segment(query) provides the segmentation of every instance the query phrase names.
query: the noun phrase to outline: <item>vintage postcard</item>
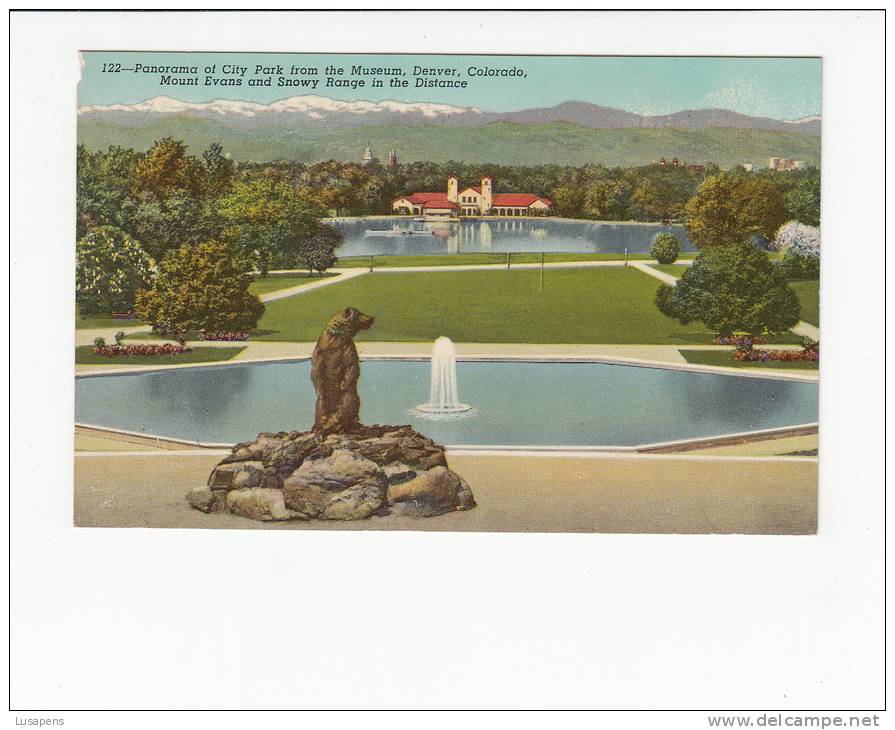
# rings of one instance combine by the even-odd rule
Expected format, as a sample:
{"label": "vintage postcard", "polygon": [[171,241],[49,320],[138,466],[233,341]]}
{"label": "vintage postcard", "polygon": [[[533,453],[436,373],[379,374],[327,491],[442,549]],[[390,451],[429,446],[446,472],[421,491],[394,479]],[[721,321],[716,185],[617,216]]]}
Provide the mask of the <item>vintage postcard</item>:
{"label": "vintage postcard", "polygon": [[84,51],[78,96],[74,521],[81,527],[340,529],[550,532],[810,534],[817,530],[821,119],[821,58],[379,55]]}

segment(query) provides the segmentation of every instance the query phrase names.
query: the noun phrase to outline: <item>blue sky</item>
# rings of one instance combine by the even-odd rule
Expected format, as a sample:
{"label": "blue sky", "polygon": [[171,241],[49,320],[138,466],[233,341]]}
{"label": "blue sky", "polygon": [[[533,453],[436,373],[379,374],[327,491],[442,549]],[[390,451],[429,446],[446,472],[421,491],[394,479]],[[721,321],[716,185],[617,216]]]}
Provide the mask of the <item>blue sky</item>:
{"label": "blue sky", "polygon": [[[427,101],[474,107],[491,111],[508,111],[578,100],[645,114],[663,114],[690,108],[720,107],[747,114],[790,120],[821,113],[821,58],[624,57],[355,55],[131,52],[84,52],[83,80],[79,88],[79,105],[135,103],[161,94],[190,102],[233,99],[267,103],[291,96],[310,93],[342,100],[370,100]],[[322,79],[316,91],[290,87],[249,87],[247,83],[257,65],[317,67],[323,80],[325,66],[332,64],[350,69],[352,65],[404,67],[407,71],[410,88],[364,88],[324,88]],[[200,86],[161,86],[158,75],[123,71],[119,73],[103,72],[103,63],[121,63],[123,68],[133,68],[135,63],[147,65],[197,65]],[[469,81],[467,89],[413,88],[412,66],[457,68],[457,77]],[[248,67],[241,86],[204,86],[205,67],[216,63],[218,72],[225,63]],[[520,69],[523,76],[494,79],[468,76],[467,68]]]}

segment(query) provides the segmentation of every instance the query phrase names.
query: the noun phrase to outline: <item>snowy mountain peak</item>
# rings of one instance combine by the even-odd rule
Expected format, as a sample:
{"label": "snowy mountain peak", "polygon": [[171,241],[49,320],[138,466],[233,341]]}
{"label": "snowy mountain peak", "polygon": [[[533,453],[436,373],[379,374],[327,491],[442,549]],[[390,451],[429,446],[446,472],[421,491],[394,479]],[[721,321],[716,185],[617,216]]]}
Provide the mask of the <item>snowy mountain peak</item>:
{"label": "snowy mountain peak", "polygon": [[288,127],[350,127],[384,125],[433,125],[474,127],[497,122],[531,125],[565,122],[588,128],[616,129],[627,128],[676,128],[699,129],[707,127],[758,129],[821,134],[821,120],[818,115],[798,120],[781,120],[750,116],[723,109],[684,110],[670,114],[650,116],[580,101],[567,101],[551,107],[525,109],[509,112],[495,112],[434,102],[340,100],[318,95],[299,95],[264,104],[258,102],[220,99],[206,102],[191,102],[160,96],[132,104],[87,105],[80,108],[78,113],[82,120],[96,119],[130,126],[146,124],[170,114],[216,120],[226,125],[245,128],[273,125]]}
{"label": "snowy mountain peak", "polygon": [[193,113],[206,113],[252,117],[265,113],[286,113],[317,114],[319,118],[328,113],[345,113],[367,115],[384,112],[393,114],[418,115],[431,118],[460,114],[481,114],[480,110],[473,107],[459,107],[446,104],[426,102],[403,102],[388,100],[377,102],[361,100],[343,101],[315,95],[304,95],[291,97],[267,104],[236,100],[217,100],[196,103],[181,101],[165,96],[160,96],[133,104],[91,105],[80,107],[78,111],[79,115],[87,115],[113,112],[128,113],[156,113],[160,114]]}

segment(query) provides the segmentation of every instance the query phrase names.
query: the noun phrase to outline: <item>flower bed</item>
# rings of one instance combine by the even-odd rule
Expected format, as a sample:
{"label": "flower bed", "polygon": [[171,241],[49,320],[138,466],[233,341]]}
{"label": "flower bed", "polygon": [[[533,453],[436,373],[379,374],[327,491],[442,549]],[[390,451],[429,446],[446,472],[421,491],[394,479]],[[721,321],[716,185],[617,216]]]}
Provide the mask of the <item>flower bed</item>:
{"label": "flower bed", "polygon": [[760,362],[778,361],[783,362],[796,362],[800,361],[819,362],[819,343],[811,338],[803,337],[801,350],[779,350],[753,349],[750,341],[739,344],[733,354],[735,359],[739,361]]}
{"label": "flower bed", "polygon": [[193,352],[190,347],[167,343],[165,344],[111,345],[94,346],[94,353],[103,357],[153,356],[170,355]]}
{"label": "flower bed", "polygon": [[714,343],[720,345],[730,345],[741,346],[746,345],[750,346],[756,344],[763,344],[766,340],[760,336],[736,335],[731,336],[716,336],[714,339]]}
{"label": "flower bed", "polygon": [[249,334],[246,332],[228,331],[220,332],[203,332],[205,331],[199,333],[200,339],[204,341],[245,341],[249,340]]}
{"label": "flower bed", "polygon": [[734,352],[734,359],[739,361],[760,362],[778,361],[785,362],[807,361],[811,362],[815,362],[819,361],[819,350],[771,350],[739,349]]}

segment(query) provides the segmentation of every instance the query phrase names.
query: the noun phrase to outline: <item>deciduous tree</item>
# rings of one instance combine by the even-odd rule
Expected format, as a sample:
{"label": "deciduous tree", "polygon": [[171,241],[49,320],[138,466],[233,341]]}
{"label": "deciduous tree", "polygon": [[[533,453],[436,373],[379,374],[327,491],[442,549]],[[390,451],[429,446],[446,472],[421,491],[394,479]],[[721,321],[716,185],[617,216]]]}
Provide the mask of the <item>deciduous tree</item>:
{"label": "deciduous tree", "polygon": [[148,194],[162,200],[174,189],[186,190],[195,198],[201,197],[202,193],[204,174],[201,163],[192,156],[187,155],[186,146],[183,141],[168,137],[155,143],[138,162],[135,168],[132,190],[135,195]]}
{"label": "deciduous tree", "polygon": [[247,291],[252,278],[236,266],[228,246],[223,242],[211,241],[192,246],[185,246],[167,253],[161,262],[152,287],[137,293],[135,311],[139,317],[150,322],[155,332],[184,341],[188,333],[198,331],[215,332],[232,331],[245,332],[255,327],[265,308],[256,295]]}
{"label": "deciduous tree", "polygon": [[771,241],[775,232],[786,219],[780,190],[768,179],[738,174],[723,174],[707,178],[684,207],[687,231],[691,241],[700,249],[742,242],[757,234]]}
{"label": "deciduous tree", "polygon": [[701,321],[724,337],[736,332],[745,332],[755,335],[784,332],[799,321],[799,302],[795,293],[787,284],[780,270],[771,263],[766,254],[749,243],[741,243],[708,248],[699,255],[692,266],[682,276],[675,287],[661,286],[656,294],[656,304],[664,314],[685,324],[695,321]]}
{"label": "deciduous tree", "polygon": [[149,285],[152,277],[150,258],[138,242],[122,230],[111,226],[100,226],[92,228],[76,245],[76,299],[81,315],[104,314],[115,312],[128,312],[134,307],[136,291]]}
{"label": "deciduous tree", "polygon": [[222,227],[221,235],[231,246],[237,259],[247,267],[253,267],[265,274],[272,265],[297,265],[304,244],[318,233],[320,211],[309,206],[306,200],[300,199],[288,183],[263,178],[234,184],[231,192],[220,199],[218,209]]}

